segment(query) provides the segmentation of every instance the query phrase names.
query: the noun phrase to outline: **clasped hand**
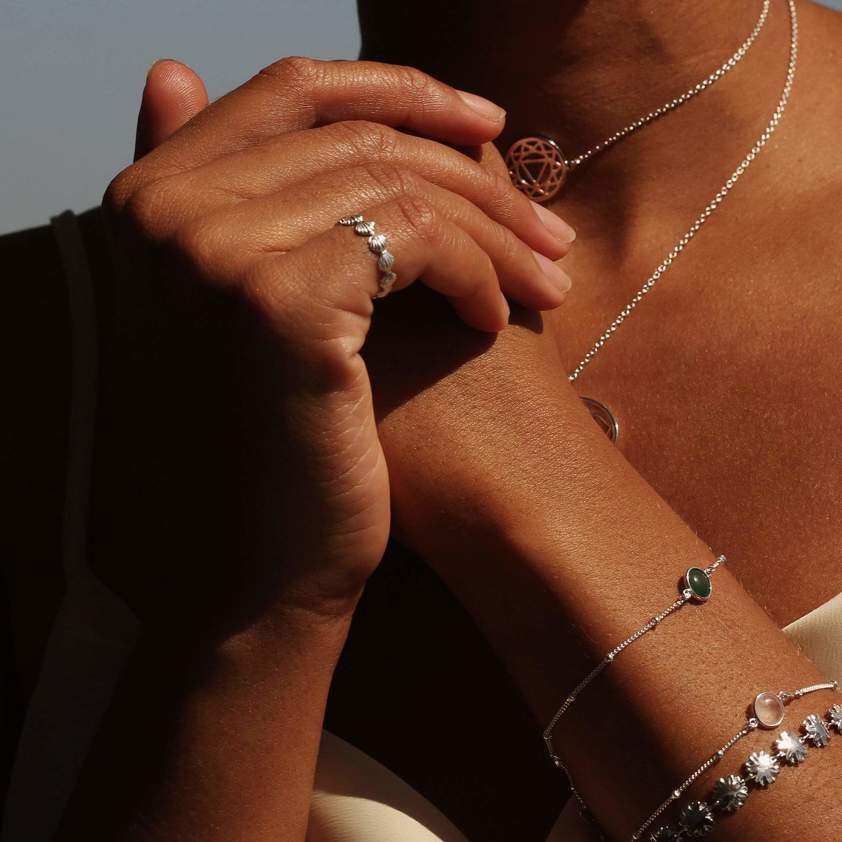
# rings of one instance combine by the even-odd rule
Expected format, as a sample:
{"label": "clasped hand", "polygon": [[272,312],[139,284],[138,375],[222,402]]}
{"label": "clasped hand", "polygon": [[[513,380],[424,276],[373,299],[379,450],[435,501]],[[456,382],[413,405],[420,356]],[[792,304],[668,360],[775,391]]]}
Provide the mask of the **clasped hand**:
{"label": "clasped hand", "polygon": [[[298,58],[281,60],[197,114],[112,180],[103,202],[116,265],[105,344],[103,422],[95,492],[95,565],[146,620],[175,624],[194,614],[224,629],[266,618],[281,603],[320,613],[347,612],[384,552],[396,500],[396,520],[408,534],[422,529],[428,514],[466,505],[497,510],[505,499],[511,460],[540,458],[541,448],[530,444],[530,419],[551,401],[574,402],[538,312],[561,304],[570,282],[554,262],[568,252],[573,232],[561,221],[514,190],[492,142],[504,126],[503,110],[409,68],[366,62],[323,62]],[[388,236],[398,278],[392,299],[372,306],[379,272],[365,242],[334,222],[358,211]],[[522,327],[501,332],[511,318],[507,298],[519,304]],[[401,291],[420,278],[426,290]]]}

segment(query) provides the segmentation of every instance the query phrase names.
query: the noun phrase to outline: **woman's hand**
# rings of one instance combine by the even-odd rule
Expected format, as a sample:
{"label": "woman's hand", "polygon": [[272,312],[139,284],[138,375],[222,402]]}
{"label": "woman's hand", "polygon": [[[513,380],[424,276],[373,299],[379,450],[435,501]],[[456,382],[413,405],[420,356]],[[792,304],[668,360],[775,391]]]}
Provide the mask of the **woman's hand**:
{"label": "woman's hand", "polygon": [[396,256],[397,291],[422,276],[426,285],[447,298],[464,322],[483,331],[500,331],[510,315],[504,293],[532,309],[558,306],[570,282],[551,261],[567,253],[570,230],[517,193],[506,180],[448,144],[474,146],[487,142],[502,129],[502,111],[410,69],[363,62],[322,62],[289,58],[261,72],[247,84],[215,103],[111,182],[104,204],[119,263],[118,282],[109,294],[115,330],[106,336],[103,448],[97,462],[95,563],[144,616],[175,620],[189,610],[248,623],[282,600],[320,611],[346,609],[381,557],[389,529],[389,483],[373,417],[369,378],[359,353],[369,328],[379,273],[364,241],[334,221],[357,211],[376,222]]}
{"label": "woman's hand", "polygon": [[[389,317],[376,322],[363,353],[372,379],[379,434],[390,468],[394,528],[402,541],[434,565],[445,580],[463,574],[470,579],[476,571],[479,532],[487,535],[492,544],[519,532],[527,504],[550,517],[559,500],[535,500],[536,489],[552,487],[562,494],[571,473],[588,472],[592,460],[614,459],[618,453],[594,422],[566,377],[553,328],[538,314],[515,310],[510,327],[490,344],[479,335],[464,331],[440,303],[419,288],[387,303]],[[389,351],[400,337],[414,348],[418,361],[409,371]]]}

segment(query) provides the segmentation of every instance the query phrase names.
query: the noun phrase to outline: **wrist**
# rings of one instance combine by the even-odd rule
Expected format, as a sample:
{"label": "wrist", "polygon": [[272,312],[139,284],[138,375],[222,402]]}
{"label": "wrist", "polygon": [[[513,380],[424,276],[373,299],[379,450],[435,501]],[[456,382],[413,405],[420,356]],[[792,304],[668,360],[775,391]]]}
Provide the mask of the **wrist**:
{"label": "wrist", "polygon": [[[218,641],[214,648],[212,660],[221,675],[245,676],[249,682],[257,680],[289,682],[289,670],[294,670],[312,682],[328,685],[345,644],[351,622],[351,614],[328,614],[318,613],[296,606],[284,606],[247,628],[238,630]],[[286,666],[279,672],[278,666],[281,659]]]}
{"label": "wrist", "polygon": [[333,599],[324,601],[302,600],[277,601],[257,614],[243,609],[242,605],[216,611],[211,616],[193,617],[186,621],[164,616],[144,625],[141,647],[153,660],[173,665],[178,670],[183,663],[202,663],[212,670],[235,663],[270,666],[277,662],[279,650],[296,651],[325,663],[332,663],[337,660],[346,640],[359,594]]}
{"label": "wrist", "polygon": [[424,555],[474,617],[518,681],[541,722],[555,710],[568,681],[587,672],[594,661],[627,635],[636,621],[655,615],[678,596],[677,581],[690,566],[705,566],[713,560],[713,553],[649,486],[586,415],[580,422],[572,412],[569,427],[528,481],[516,478],[490,505],[460,529],[446,533],[454,541],[448,546],[438,545]]}

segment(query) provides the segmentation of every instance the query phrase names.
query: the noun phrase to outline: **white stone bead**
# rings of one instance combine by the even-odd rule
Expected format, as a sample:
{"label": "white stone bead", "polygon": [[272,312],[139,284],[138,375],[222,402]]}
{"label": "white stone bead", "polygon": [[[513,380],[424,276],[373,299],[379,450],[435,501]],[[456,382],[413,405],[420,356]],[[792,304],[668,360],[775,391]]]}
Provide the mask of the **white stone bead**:
{"label": "white stone bead", "polygon": [[776,693],[767,691],[761,693],[755,698],[754,705],[754,711],[755,717],[763,728],[771,729],[775,728],[783,722],[785,712],[783,703]]}

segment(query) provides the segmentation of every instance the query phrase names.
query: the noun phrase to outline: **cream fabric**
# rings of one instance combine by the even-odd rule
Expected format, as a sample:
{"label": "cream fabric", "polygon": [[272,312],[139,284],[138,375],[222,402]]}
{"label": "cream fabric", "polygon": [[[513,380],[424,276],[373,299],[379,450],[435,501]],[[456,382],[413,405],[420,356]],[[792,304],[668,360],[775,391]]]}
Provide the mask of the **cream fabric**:
{"label": "cream fabric", "polygon": [[817,665],[830,680],[838,680],[842,685],[842,593],[838,595],[788,626],[784,630]]}
{"label": "cream fabric", "polygon": [[324,732],[318,763],[308,834],[308,842],[430,842],[467,842],[464,836],[429,802],[393,773],[367,755],[329,732]]}

